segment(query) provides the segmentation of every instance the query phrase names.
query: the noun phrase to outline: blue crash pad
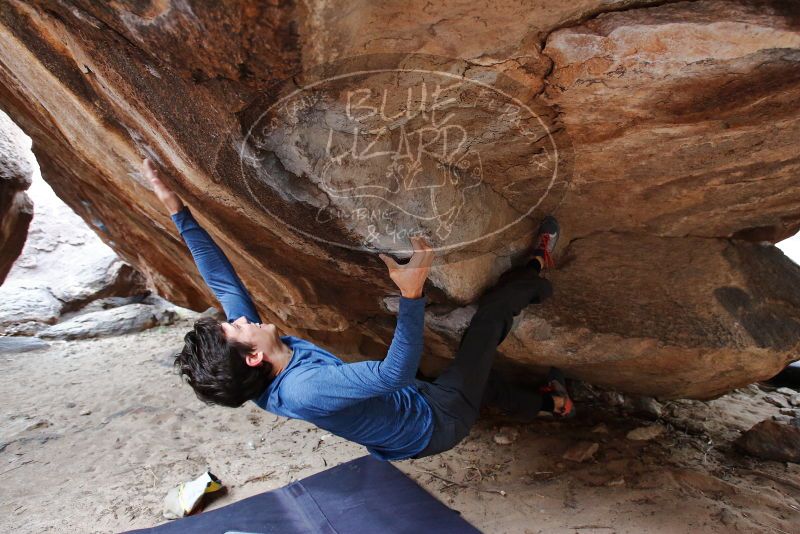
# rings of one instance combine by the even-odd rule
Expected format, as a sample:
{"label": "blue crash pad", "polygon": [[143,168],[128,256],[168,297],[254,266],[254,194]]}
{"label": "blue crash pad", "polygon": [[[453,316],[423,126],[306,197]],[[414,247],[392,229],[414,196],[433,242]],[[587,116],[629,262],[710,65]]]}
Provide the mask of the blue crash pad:
{"label": "blue crash pad", "polygon": [[328,533],[332,534],[397,533],[421,534],[427,532],[437,532],[457,534],[472,534],[481,532],[462,519],[458,513],[444,505],[390,463],[365,456],[292,483],[284,487],[245,499],[221,508],[160,525],[152,528],[132,531],[128,534],[168,534],[172,533],[221,534],[230,533],[263,534]]}

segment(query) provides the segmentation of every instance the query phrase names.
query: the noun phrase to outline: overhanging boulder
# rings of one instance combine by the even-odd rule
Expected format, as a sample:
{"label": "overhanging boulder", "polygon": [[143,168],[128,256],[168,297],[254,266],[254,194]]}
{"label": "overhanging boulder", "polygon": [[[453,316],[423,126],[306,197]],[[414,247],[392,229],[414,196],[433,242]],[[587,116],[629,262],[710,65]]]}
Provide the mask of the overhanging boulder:
{"label": "overhanging boulder", "polygon": [[225,249],[259,305],[263,318],[346,356],[380,357],[390,340],[395,320],[383,301],[394,290],[375,251],[403,249],[409,231],[429,234],[441,252],[428,289],[431,304],[424,369],[433,370],[454,353],[465,308],[507,268],[523,259],[539,217],[553,211],[564,226],[553,300],[527,310],[500,353],[530,369],[557,363],[571,375],[629,392],[666,397],[709,397],[776,373],[787,361],[798,358],[798,269],[770,246],[800,227],[800,107],[800,5],[776,0],[501,2],[487,10],[478,4],[407,3],[395,8],[378,3],[285,2],[276,7],[251,0],[221,3],[184,1],[105,4],[75,0],[58,3],[10,1],[0,6],[0,102],[32,138],[44,175],[56,192],[167,299],[200,310],[213,303],[174,228],[139,173],[141,157],[155,158],[201,221]]}

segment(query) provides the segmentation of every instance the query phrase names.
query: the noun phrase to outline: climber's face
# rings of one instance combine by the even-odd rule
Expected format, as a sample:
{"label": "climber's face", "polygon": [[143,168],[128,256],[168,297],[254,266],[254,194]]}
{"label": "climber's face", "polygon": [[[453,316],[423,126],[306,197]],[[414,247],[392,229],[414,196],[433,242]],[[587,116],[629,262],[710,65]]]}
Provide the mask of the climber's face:
{"label": "climber's face", "polygon": [[270,323],[266,324],[252,323],[245,317],[242,317],[230,323],[222,322],[221,326],[226,337],[229,341],[241,343],[253,347],[252,353],[246,357],[246,362],[252,366],[258,366],[272,354],[276,353],[280,349],[282,342],[275,325]]}

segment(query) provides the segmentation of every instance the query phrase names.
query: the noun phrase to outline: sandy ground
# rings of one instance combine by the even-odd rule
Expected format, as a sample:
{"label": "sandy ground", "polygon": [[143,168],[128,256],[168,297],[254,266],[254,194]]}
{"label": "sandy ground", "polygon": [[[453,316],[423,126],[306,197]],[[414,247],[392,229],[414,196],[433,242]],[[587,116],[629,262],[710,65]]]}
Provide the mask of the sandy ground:
{"label": "sandy ground", "polygon": [[[49,350],[0,357],[2,404],[0,424],[0,532],[113,532],[161,523],[161,501],[169,488],[210,468],[230,489],[212,508],[272,489],[365,454],[365,450],[304,423],[280,418],[249,405],[236,410],[204,406],[170,370],[169,349],[179,346],[187,323],[122,337],[54,344]],[[580,417],[567,422],[545,421],[518,425],[489,413],[457,449],[432,458],[394,464],[485,533],[574,533],[759,532],[800,533],[800,465],[753,461],[735,452],[730,444],[740,431],[778,412],[755,386],[707,403],[684,401],[666,404],[665,433],[649,442],[629,441],[626,432],[650,422],[622,415],[618,410],[596,402],[583,404]],[[561,458],[563,451],[581,439],[600,443],[595,459],[578,464]],[[512,444],[498,446],[494,438],[499,434],[512,437]]]}

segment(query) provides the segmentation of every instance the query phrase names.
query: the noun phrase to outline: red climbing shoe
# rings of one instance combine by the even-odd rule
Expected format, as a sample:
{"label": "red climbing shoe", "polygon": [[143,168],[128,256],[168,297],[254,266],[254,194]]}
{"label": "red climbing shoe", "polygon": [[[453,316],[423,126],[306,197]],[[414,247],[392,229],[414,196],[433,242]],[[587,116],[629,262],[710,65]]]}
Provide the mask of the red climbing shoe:
{"label": "red climbing shoe", "polygon": [[575,416],[576,410],[574,404],[569,396],[566,386],[566,381],[562,372],[555,367],[551,367],[547,380],[547,384],[540,388],[540,393],[545,394],[549,394],[553,397],[563,398],[565,404],[559,409],[554,408],[553,415],[560,418],[571,418]]}
{"label": "red climbing shoe", "polygon": [[560,227],[555,217],[548,215],[542,221],[537,232],[537,238],[535,248],[533,252],[534,256],[541,258],[543,264],[542,268],[553,268],[555,265],[552,257],[552,253],[556,246],[560,231]]}

